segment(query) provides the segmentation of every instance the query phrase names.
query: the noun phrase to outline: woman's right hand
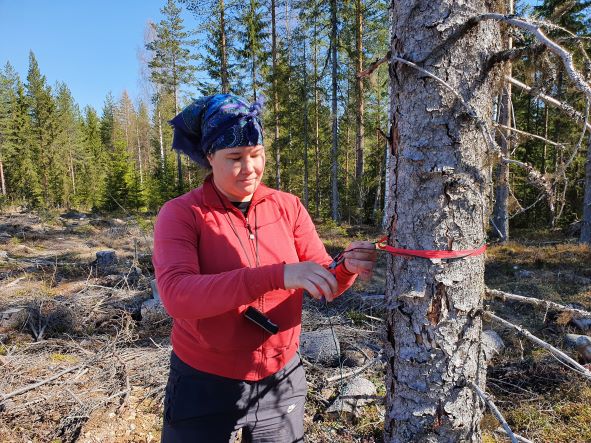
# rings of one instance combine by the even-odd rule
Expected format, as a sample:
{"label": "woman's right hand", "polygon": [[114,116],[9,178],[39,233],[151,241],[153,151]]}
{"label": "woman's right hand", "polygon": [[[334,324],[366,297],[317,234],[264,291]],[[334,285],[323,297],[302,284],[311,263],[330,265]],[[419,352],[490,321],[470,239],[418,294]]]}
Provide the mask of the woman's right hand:
{"label": "woman's right hand", "polygon": [[314,262],[307,261],[293,264],[286,264],[284,267],[284,285],[286,289],[297,289],[301,288],[306,290],[314,299],[321,300],[323,296],[327,301],[332,301],[337,294],[338,288],[337,282],[334,276],[325,268]]}

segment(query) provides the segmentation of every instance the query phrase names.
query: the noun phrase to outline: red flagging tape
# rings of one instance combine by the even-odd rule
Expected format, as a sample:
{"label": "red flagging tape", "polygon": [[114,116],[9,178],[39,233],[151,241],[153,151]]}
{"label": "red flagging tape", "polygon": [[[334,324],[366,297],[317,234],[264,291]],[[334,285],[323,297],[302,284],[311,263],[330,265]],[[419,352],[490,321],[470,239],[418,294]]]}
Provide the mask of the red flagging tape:
{"label": "red flagging tape", "polygon": [[417,257],[432,259],[443,259],[462,258],[464,257],[481,255],[486,251],[487,245],[485,244],[475,249],[459,250],[453,251],[431,250],[416,250],[401,248],[397,248],[387,245],[388,236],[385,236],[375,243],[377,248],[391,254],[400,256]]}

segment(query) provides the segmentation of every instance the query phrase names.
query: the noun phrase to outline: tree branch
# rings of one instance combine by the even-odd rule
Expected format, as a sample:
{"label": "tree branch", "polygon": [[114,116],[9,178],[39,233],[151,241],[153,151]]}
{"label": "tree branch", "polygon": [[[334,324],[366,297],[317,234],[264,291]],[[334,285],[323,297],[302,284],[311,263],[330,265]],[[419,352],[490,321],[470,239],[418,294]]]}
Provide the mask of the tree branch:
{"label": "tree branch", "polygon": [[485,293],[489,297],[503,301],[513,301],[532,305],[545,308],[551,308],[560,311],[573,313],[581,317],[591,318],[591,312],[575,308],[572,308],[555,302],[509,293],[494,289],[486,288]]}
{"label": "tree branch", "polygon": [[493,402],[487,394],[477,385],[473,381],[468,381],[467,384],[469,386],[482,398],[487,405],[490,410],[497,419],[513,443],[518,443],[518,439],[512,431],[505,419],[501,413]]}
{"label": "tree branch", "polygon": [[[558,108],[564,112],[570,117],[579,123],[585,122],[585,115],[577,111],[571,106],[558,100],[555,98],[545,94],[539,93],[537,94],[533,93],[533,89],[529,86],[510,76],[506,76],[505,79],[513,85],[518,87],[522,89],[528,93],[533,96],[541,99],[545,102]],[[586,127],[591,130],[591,124],[587,123]]]}
{"label": "tree branch", "polygon": [[528,339],[549,352],[556,357],[569,368],[583,376],[589,380],[591,380],[591,371],[590,371],[563,352],[532,334],[524,328],[513,324],[495,315],[491,312],[486,311],[483,313],[485,318],[495,321],[503,325],[504,326],[514,330],[520,335]]}
{"label": "tree branch", "polygon": [[373,62],[368,68],[364,70],[359,72],[356,74],[358,78],[366,78],[370,76],[378,67],[384,63],[388,62],[391,56],[391,51],[388,51],[386,55],[383,57]]}
{"label": "tree branch", "polygon": [[535,138],[543,141],[551,145],[560,147],[564,148],[566,147],[562,144],[557,142],[552,141],[541,136],[520,130],[516,128],[511,127],[501,124],[497,123],[493,123],[495,126],[503,129],[523,135],[531,138]]}
{"label": "tree branch", "polygon": [[567,73],[577,88],[587,96],[591,101],[591,87],[586,81],[583,75],[578,71],[574,65],[572,54],[557,43],[546,36],[542,31],[539,25],[528,21],[526,19],[513,16],[496,13],[487,13],[473,18],[478,21],[485,20],[497,20],[509,24],[532,34],[540,43],[544,44],[547,48],[561,59]]}

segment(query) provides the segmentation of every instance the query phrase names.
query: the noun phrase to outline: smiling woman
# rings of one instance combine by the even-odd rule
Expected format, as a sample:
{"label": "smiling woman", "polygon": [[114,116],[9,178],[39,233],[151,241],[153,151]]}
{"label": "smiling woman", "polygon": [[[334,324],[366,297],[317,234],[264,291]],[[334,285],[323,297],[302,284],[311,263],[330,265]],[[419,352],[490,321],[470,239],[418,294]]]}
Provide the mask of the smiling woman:
{"label": "smiling woman", "polygon": [[306,384],[302,364],[297,354],[301,324],[303,289],[315,298],[331,301],[350,286],[358,274],[370,274],[376,258],[374,244],[367,242],[352,242],[344,261],[333,269],[328,269],[331,259],[319,238],[309,215],[297,196],[267,188],[261,181],[265,165],[265,152],[260,116],[262,103],[250,104],[231,94],[220,94],[198,99],[170,122],[174,128],[173,148],[181,151],[211,171],[202,186],[166,203],[160,211],[155,225],[153,261],[159,290],[164,306],[173,318],[171,368],[166,392],[162,442],[228,442],[242,428],[244,441],[289,443],[303,440],[303,419]]}
{"label": "smiling woman", "polygon": [[208,160],[211,166],[215,185],[229,200],[236,202],[240,202],[249,201],[254,193],[260,182],[264,171],[265,163],[265,153],[264,146],[260,145],[248,146],[228,148],[208,155]]}

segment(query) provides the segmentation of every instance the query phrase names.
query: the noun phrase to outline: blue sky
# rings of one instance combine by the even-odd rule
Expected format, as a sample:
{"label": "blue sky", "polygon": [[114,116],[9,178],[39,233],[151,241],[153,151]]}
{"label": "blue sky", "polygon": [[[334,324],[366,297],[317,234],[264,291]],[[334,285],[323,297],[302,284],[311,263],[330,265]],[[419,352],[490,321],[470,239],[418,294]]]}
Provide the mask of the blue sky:
{"label": "blue sky", "polygon": [[[57,80],[67,84],[80,107],[91,105],[100,112],[107,94],[110,90],[117,99],[125,89],[134,100],[143,93],[140,83],[140,65],[137,54],[143,45],[144,31],[149,20],[157,22],[161,19],[160,11],[166,0],[102,0],[98,1],[76,0],[0,0],[0,62],[3,67],[8,60],[24,80],[28,69],[29,49],[34,52],[42,72],[47,78],[49,84],[53,86]],[[190,27],[195,25],[192,15],[185,13],[185,24]]]}
{"label": "blue sky", "polygon": [[[149,20],[157,22],[161,19],[160,11],[166,0],[0,0],[0,62],[3,67],[8,60],[24,80],[28,69],[29,49],[34,52],[41,70],[51,86],[58,80],[67,84],[80,108],[91,104],[100,114],[106,94],[111,91],[116,99],[126,89],[134,101],[143,95],[142,91],[138,51],[143,47],[144,31]],[[183,12],[186,27],[195,27],[195,21],[190,13]],[[535,4],[540,1],[529,0],[525,3]]]}

